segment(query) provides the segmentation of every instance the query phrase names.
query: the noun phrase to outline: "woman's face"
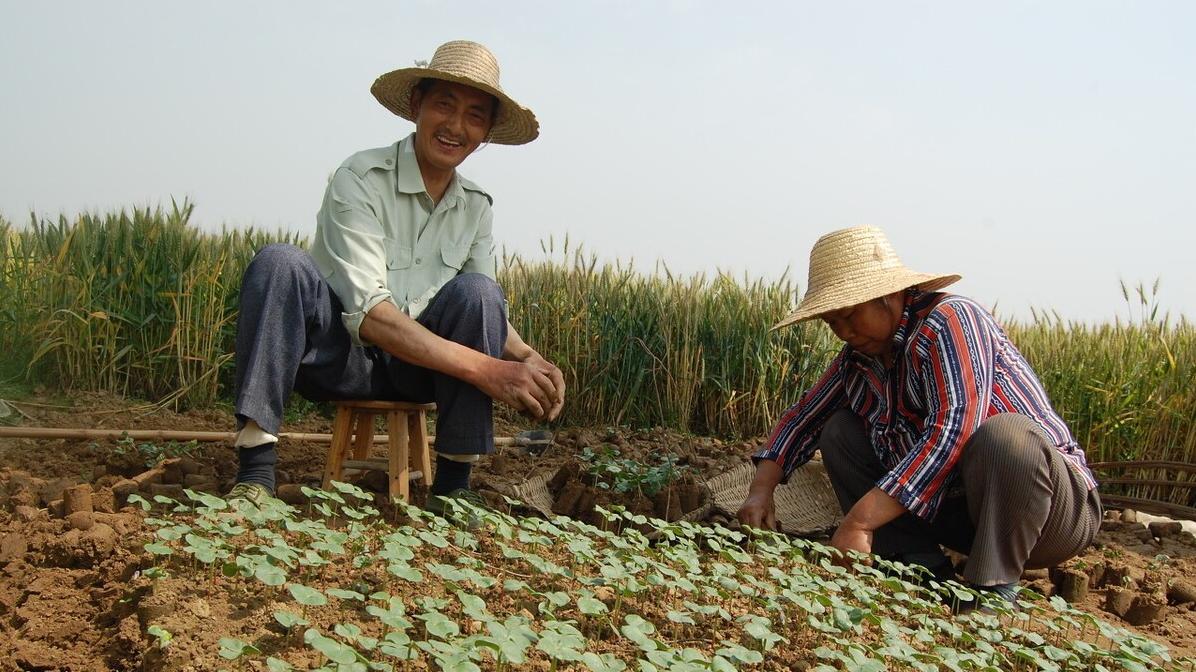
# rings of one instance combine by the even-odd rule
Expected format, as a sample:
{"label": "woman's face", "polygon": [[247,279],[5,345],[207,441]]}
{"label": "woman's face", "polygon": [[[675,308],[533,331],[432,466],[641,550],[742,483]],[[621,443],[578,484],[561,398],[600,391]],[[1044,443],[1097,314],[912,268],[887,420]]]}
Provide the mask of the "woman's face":
{"label": "woman's face", "polygon": [[900,323],[903,307],[902,292],[897,292],[867,302],[822,314],[821,318],[831,329],[836,337],[851,346],[854,350],[873,357],[883,357],[888,355],[892,347],[892,340]]}

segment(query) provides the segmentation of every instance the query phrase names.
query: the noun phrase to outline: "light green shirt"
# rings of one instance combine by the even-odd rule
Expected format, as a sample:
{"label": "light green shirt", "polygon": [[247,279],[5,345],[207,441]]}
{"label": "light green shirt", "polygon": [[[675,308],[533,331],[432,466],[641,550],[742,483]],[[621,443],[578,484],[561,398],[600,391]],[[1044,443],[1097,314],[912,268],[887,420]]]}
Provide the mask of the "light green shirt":
{"label": "light green shirt", "polygon": [[345,308],[341,317],[355,345],[364,345],[358,332],[367,312],[382,301],[390,301],[411,316],[416,318],[440,289],[459,273],[476,272],[495,279],[496,269],[490,196],[475,184],[456,174],[439,203],[434,203],[427,192],[413,151],[414,134],[391,146],[361,151],[349,157],[331,177],[319,212],[311,254],[319,270]]}

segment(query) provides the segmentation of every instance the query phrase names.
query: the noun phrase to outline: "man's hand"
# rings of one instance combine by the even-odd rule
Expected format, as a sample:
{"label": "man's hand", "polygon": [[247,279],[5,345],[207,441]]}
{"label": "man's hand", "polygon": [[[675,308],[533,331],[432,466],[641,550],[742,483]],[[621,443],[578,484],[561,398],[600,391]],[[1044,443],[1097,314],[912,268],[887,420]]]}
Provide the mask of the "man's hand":
{"label": "man's hand", "polygon": [[522,406],[512,403],[501,397],[487,391],[483,385],[478,386],[491,396],[529,414],[537,420],[552,421],[558,417],[563,407],[565,399],[565,381],[559,368],[546,360],[533,348],[525,343],[513,325],[508,322],[507,338],[504,344],[502,359],[525,364],[547,377],[551,387],[546,390],[548,394],[546,398],[535,397],[536,404],[526,403]]}
{"label": "man's hand", "polygon": [[773,493],[771,489],[766,492],[750,493],[741,506],[737,513],[737,518],[741,524],[759,529],[776,530],[777,526]]}
{"label": "man's hand", "polygon": [[545,415],[542,419],[552,421],[558,417],[564,405],[565,399],[565,382],[562,373],[559,368],[546,360],[533,349],[529,355],[522,362],[536,367],[542,372],[547,374],[554,387],[554,391]]}
{"label": "man's hand", "polygon": [[550,368],[531,362],[490,359],[483,374],[475,385],[483,392],[495,400],[527,413],[537,419],[554,419],[556,414],[548,415],[554,410],[558,414],[563,401],[563,381],[559,395],[552,375],[561,376],[555,366]]}

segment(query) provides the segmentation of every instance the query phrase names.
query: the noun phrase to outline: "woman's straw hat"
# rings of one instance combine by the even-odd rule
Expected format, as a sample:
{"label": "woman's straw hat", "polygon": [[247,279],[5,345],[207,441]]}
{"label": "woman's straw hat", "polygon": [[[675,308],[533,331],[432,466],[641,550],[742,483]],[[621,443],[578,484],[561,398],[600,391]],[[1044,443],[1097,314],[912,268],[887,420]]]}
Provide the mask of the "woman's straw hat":
{"label": "woman's straw hat", "polygon": [[940,275],[921,273],[910,270],[902,264],[882,230],[876,227],[862,226],[834,231],[819,238],[811,251],[807,290],[797,309],[772,328],[776,329],[832,311],[860,304],[914,286],[924,291],[934,291],[958,281],[962,276],[956,274]]}
{"label": "woman's straw hat", "polygon": [[439,46],[427,66],[398,69],[378,77],[371,88],[371,92],[381,104],[397,115],[412,121],[411,99],[413,90],[421,79],[432,78],[463,84],[483,91],[496,97],[499,102],[496,119],[489,135],[489,142],[512,145],[525,144],[535,139],[539,133],[539,125],[532,111],[524,107],[503,92],[499,83],[500,71],[496,57],[484,46],[470,41],[451,41]]}

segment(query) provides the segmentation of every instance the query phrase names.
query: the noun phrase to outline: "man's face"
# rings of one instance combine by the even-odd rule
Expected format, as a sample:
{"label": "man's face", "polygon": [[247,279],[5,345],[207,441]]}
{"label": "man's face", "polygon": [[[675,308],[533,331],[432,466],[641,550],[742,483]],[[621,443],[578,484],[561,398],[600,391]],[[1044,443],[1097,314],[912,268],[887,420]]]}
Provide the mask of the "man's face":
{"label": "man's face", "polygon": [[860,304],[823,314],[821,318],[831,329],[836,337],[850,345],[855,350],[873,357],[883,357],[891,351],[893,337],[899,325],[903,306],[900,293],[896,293]]}
{"label": "man's face", "polygon": [[412,108],[415,115],[416,130],[415,151],[422,167],[445,171],[453,170],[484,141],[491,128],[497,102],[490,94],[471,87],[451,82],[437,80],[426,92],[416,89],[412,96]]}

